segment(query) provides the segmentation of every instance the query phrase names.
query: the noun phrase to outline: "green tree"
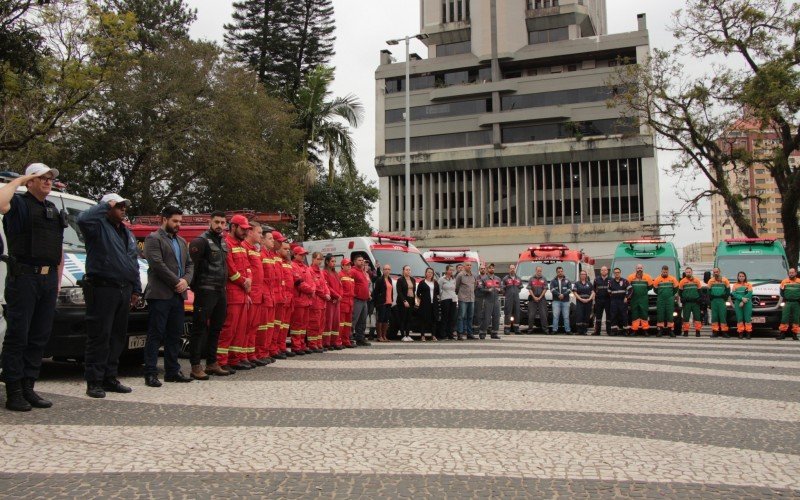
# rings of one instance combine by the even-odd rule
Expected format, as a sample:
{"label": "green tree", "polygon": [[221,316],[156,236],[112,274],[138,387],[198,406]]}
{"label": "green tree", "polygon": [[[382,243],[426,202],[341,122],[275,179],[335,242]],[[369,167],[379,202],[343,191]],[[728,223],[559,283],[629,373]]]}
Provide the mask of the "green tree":
{"label": "green tree", "polygon": [[333,182],[321,182],[311,187],[305,202],[305,211],[307,215],[307,221],[306,232],[309,239],[321,239],[362,236],[370,233],[372,229],[368,222],[370,214],[379,198],[379,190],[363,176],[358,175],[354,178],[340,176]]}
{"label": "green tree", "polygon": [[133,43],[134,47],[139,51],[153,51],[175,40],[188,39],[190,25],[196,20],[196,9],[190,9],[184,0],[102,0],[105,9],[122,14],[129,13],[135,15],[137,27],[137,35]]}
{"label": "green tree", "polygon": [[35,148],[34,141],[46,142],[77,117],[84,113],[92,98],[105,91],[112,76],[124,70],[129,61],[126,45],[134,37],[132,16],[121,16],[100,11],[94,4],[71,0],[61,1],[26,11],[24,19],[17,19],[13,22],[29,25],[41,39],[41,50],[35,58],[35,69],[22,70],[6,59],[0,67],[0,152],[4,161],[17,167],[20,158],[28,154],[27,147]]}
{"label": "green tree", "polygon": [[[38,3],[31,0],[7,0],[0,3],[0,64],[4,65],[4,70],[19,74],[29,74],[35,77],[41,77],[38,65],[39,58],[43,49],[43,38],[28,19],[28,13],[37,7]],[[0,79],[0,93],[3,89],[4,79]]]}
{"label": "green tree", "polygon": [[334,54],[335,31],[333,6],[331,0],[290,0],[288,11],[289,15],[288,38],[290,47],[289,74],[289,85],[288,94],[291,99],[295,96],[303,83],[313,70],[328,63]]}
{"label": "green tree", "polygon": [[[356,168],[353,160],[355,147],[349,127],[358,127],[363,119],[363,106],[354,94],[343,97],[332,97],[329,87],[333,80],[333,69],[323,66],[315,69],[310,73],[304,86],[299,90],[295,104],[299,127],[302,131],[304,140],[303,159],[298,168],[304,176],[313,176],[315,169],[322,171],[320,153],[328,154],[328,179],[335,179],[335,161],[339,161],[352,178]],[[298,221],[298,234],[301,240],[304,236],[304,202],[299,206]]]}
{"label": "green tree", "polygon": [[[684,210],[695,211],[699,201],[714,195],[721,197],[732,220],[746,236],[757,237],[754,221],[759,214],[745,214],[742,204],[752,199],[763,201],[765,194],[738,190],[735,179],[741,179],[757,164],[764,165],[774,179],[782,199],[781,217],[790,264],[796,266],[800,252],[800,229],[798,218],[800,203],[800,168],[789,164],[789,156],[800,148],[800,42],[800,5],[779,0],[688,0],[685,8],[675,13],[672,30],[679,43],[674,53],[656,49],[647,64],[623,66],[611,83],[627,90],[616,97],[617,103],[638,114],[659,136],[661,149],[679,152],[680,156],[671,169],[681,177],[683,186],[709,183],[710,188],[687,194],[679,193],[686,203]],[[728,140],[734,132],[734,123],[743,118],[762,124],[763,129],[775,132],[778,143],[765,154],[753,154],[735,146]],[[711,74],[689,77],[679,59],[686,56],[699,59],[712,68]]]}

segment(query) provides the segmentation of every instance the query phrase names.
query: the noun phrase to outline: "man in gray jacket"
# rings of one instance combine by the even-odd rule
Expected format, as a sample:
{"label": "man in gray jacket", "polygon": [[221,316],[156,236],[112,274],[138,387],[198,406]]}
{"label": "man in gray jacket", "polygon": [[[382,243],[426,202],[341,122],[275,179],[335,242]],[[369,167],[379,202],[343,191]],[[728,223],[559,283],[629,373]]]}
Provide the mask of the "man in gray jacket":
{"label": "man in gray jacket", "polygon": [[85,379],[87,383],[87,395],[94,398],[105,398],[106,392],[131,393],[131,388],[121,384],[117,378],[119,359],[124,350],[130,309],[137,304],[142,293],[136,239],[123,222],[131,202],[114,193],[104,196],[98,204],[80,214],[77,222],[86,241],[86,275],[81,281],[86,304],[87,338],[85,356]]}
{"label": "man in gray jacket", "polygon": [[163,340],[164,350],[165,382],[191,382],[191,378],[187,377],[181,373],[178,358],[181,336],[184,326],[184,303],[193,274],[193,263],[189,256],[186,240],[178,236],[182,220],[182,212],[175,207],[166,207],[161,213],[162,227],[146,237],[144,252],[149,265],[148,276],[148,286],[145,296],[150,308],[149,329],[144,353],[145,369],[145,384],[151,387],[160,387],[157,365],[159,347]]}
{"label": "man in gray jacket", "polygon": [[464,265],[464,270],[458,273],[455,280],[455,286],[458,303],[458,317],[456,326],[457,340],[474,339],[473,332],[473,320],[475,297],[475,291],[476,279],[472,272],[472,263],[467,261]]}

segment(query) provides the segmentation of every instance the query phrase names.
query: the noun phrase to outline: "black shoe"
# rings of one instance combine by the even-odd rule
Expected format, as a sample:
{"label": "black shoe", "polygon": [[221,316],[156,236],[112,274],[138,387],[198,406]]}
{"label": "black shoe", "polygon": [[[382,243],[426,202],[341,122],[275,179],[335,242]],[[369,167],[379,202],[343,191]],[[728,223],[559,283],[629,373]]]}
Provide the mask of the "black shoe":
{"label": "black shoe", "polygon": [[270,363],[259,359],[254,359],[256,360],[251,360],[248,362],[252,365],[254,365],[257,367],[261,367],[265,366],[269,364]]}
{"label": "black shoe", "polygon": [[353,348],[356,348],[356,345],[352,343],[350,344],[349,344],[343,347],[350,349]]}
{"label": "black shoe", "polygon": [[51,401],[44,399],[34,391],[35,380],[31,378],[24,378],[21,384],[23,397],[32,407],[39,408],[50,408],[53,404]]}
{"label": "black shoe", "polygon": [[701,337],[701,333],[700,332],[696,332],[695,335],[695,337],[699,337],[697,338]]}
{"label": "black shoe", "polygon": [[492,334],[491,337],[491,339],[499,340],[501,337],[497,334]]}
{"label": "black shoe", "polygon": [[671,329],[669,334],[670,338],[676,338],[676,335],[674,331],[672,330]]}
{"label": "black shoe", "polygon": [[192,378],[184,376],[180,371],[175,374],[171,375],[165,375],[164,380],[166,381],[164,382],[186,383],[192,382]]}
{"label": "black shoe", "polygon": [[[233,365],[231,365],[231,368],[237,371],[244,371],[253,369],[253,366],[248,363],[240,362],[240,363]],[[166,381],[166,376],[165,379]]]}
{"label": "black shoe", "polygon": [[312,352],[318,354],[324,353],[327,351],[324,349],[316,349]]}
{"label": "black shoe", "polygon": [[131,393],[133,389],[120,383],[117,379],[113,377],[105,378],[102,384],[102,388],[105,392],[124,393]]}
{"label": "black shoe", "polygon": [[31,411],[32,407],[31,405],[23,396],[21,381],[14,381],[12,382],[6,382],[6,400],[5,407],[9,410],[23,412]]}
{"label": "black shoe", "polygon": [[272,364],[276,362],[276,359],[275,359],[271,357],[266,357],[259,360],[267,365]]}
{"label": "black shoe", "polygon": [[746,339],[749,340],[751,339],[751,334],[749,333],[746,334]]}
{"label": "black shoe", "polygon": [[360,346],[364,347],[368,347],[372,345],[369,341],[365,340],[361,340],[356,342],[357,345]]}
{"label": "black shoe", "polygon": [[286,357],[282,359],[295,357],[298,354],[293,351],[288,351],[284,353],[281,353]]}
{"label": "black shoe", "polygon": [[346,347],[343,345],[338,345],[333,348],[333,349],[337,351],[340,351],[345,349]]}
{"label": "black shoe", "polygon": [[[658,328],[658,330],[656,336],[660,338],[661,337],[664,335],[664,331],[662,328]],[[651,336],[650,335],[649,330],[646,334],[647,337]]]}
{"label": "black shoe", "polygon": [[279,353],[272,358],[276,359],[279,359],[284,360],[288,358],[287,353],[282,352],[280,353]]}
{"label": "black shoe", "polygon": [[687,331],[685,332],[683,332],[683,337],[687,337],[689,336],[689,332]]}
{"label": "black shoe", "polygon": [[468,334],[466,337],[467,340],[474,340],[478,337],[476,337],[472,334]]}
{"label": "black shoe", "polygon": [[157,375],[145,375],[144,380],[145,378],[145,384],[149,387],[161,387],[162,385],[161,381],[158,379]]}
{"label": "black shoe", "polygon": [[315,352],[316,351],[307,348],[305,351],[306,356],[307,355],[314,354]]}
{"label": "black shoe", "polygon": [[783,340],[785,339],[785,335],[784,333],[780,333],[776,338],[776,340]]}
{"label": "black shoe", "polygon": [[710,338],[714,339],[719,338],[719,335],[717,333],[713,333],[713,331],[710,337]]}
{"label": "black shoe", "polygon": [[296,352],[292,351],[293,353],[293,355],[299,356],[303,356],[307,353],[306,352],[305,350],[297,350]]}
{"label": "black shoe", "polygon": [[729,339],[730,337],[731,336],[727,333],[724,333],[723,336],[723,338]]}
{"label": "black shoe", "polygon": [[792,334],[792,339],[793,341],[797,341],[800,340],[798,337],[798,334]]}
{"label": "black shoe", "polygon": [[87,386],[86,395],[93,398],[98,398],[98,399],[106,397],[106,392],[103,388],[101,382],[87,382]]}

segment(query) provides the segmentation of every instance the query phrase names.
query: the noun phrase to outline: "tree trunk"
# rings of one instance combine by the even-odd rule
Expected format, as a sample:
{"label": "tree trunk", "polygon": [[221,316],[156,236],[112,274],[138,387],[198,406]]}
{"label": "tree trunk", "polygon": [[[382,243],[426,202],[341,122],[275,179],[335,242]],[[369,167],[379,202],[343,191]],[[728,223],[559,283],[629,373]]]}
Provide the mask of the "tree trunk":
{"label": "tree trunk", "polygon": [[305,225],[305,215],[304,211],[305,191],[306,188],[304,187],[300,197],[300,200],[298,206],[298,213],[297,217],[298,221],[297,237],[297,241],[302,242],[304,241]]}
{"label": "tree trunk", "polygon": [[797,267],[798,263],[798,259],[800,252],[800,229],[797,211],[797,202],[793,203],[785,198],[781,208],[782,214],[782,220],[787,258],[790,267]]}

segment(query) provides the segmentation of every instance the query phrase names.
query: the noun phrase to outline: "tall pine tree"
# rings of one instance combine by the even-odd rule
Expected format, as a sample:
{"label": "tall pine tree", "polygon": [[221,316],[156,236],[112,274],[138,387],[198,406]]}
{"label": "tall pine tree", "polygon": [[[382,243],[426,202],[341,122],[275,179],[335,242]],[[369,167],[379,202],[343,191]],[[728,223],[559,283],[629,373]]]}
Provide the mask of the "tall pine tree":
{"label": "tall pine tree", "polygon": [[288,29],[288,0],[242,0],[234,2],[233,22],[225,25],[225,42],[229,50],[240,60],[247,63],[257,74],[260,81],[269,89],[276,92],[282,91],[288,83],[287,62],[292,58],[287,37]]}
{"label": "tall pine tree", "polygon": [[290,22],[289,29],[289,40],[291,48],[291,58],[289,66],[289,85],[288,90],[289,98],[293,101],[306,77],[313,69],[328,63],[334,54],[335,30],[332,0],[290,0],[289,5]]}
{"label": "tall pine tree", "polygon": [[274,92],[283,94],[289,101],[293,102],[307,75],[315,68],[327,64],[334,53],[334,12],[331,0],[240,0],[234,2],[233,22],[226,25],[225,41],[228,48],[240,60],[250,65],[257,73],[261,82]]}

